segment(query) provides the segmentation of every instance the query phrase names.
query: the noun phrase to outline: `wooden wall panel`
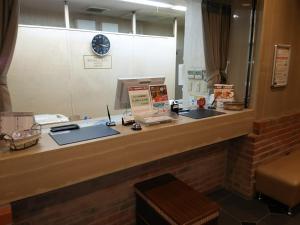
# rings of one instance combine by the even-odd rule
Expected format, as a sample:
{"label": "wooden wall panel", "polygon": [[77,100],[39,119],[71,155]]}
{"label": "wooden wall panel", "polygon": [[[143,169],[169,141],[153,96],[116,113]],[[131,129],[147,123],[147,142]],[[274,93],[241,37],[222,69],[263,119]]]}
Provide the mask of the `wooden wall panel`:
{"label": "wooden wall panel", "polygon": [[[299,102],[300,94],[300,71],[299,62],[300,58],[299,47],[299,18],[300,2],[297,0],[288,0],[284,1],[278,0],[264,0],[263,15],[260,22],[262,27],[262,31],[260,36],[257,40],[259,42],[260,47],[258,68],[256,74],[257,78],[256,83],[256,110],[258,119],[263,119],[282,116],[282,115],[300,111],[300,106]],[[274,44],[292,44],[292,53],[289,76],[288,87],[273,89],[271,87],[273,64]]]}

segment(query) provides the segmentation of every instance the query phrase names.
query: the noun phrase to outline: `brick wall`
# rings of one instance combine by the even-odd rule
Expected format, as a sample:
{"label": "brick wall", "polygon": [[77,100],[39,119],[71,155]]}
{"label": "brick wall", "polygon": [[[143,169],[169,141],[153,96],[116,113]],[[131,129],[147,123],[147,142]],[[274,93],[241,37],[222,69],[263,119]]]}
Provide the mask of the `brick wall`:
{"label": "brick wall", "polygon": [[230,147],[228,151],[227,167],[226,188],[233,191],[238,193],[246,197],[252,197],[252,182],[251,175],[253,161],[251,156],[252,152],[251,146],[249,140],[247,136],[235,139],[231,141]]}
{"label": "brick wall", "polygon": [[11,225],[12,223],[12,214],[11,207],[8,205],[4,206],[0,206],[0,225]]}
{"label": "brick wall", "polygon": [[138,182],[165,173],[171,173],[196,189],[201,192],[211,191],[219,187],[224,186],[248,198],[253,197],[255,180],[254,173],[257,166],[272,160],[293,151],[294,147],[300,144],[300,113],[275,119],[255,122],[253,133],[248,136],[237,138],[230,141],[221,143],[163,159],[116,173],[44,194],[12,203],[14,225],[129,225],[134,224],[135,220],[134,216],[135,204],[133,185]]}
{"label": "brick wall", "polygon": [[227,153],[228,142],[217,144],[153,162],[99,178],[68,187],[48,193],[18,201],[12,203],[13,213],[14,225],[128,225],[135,224],[135,202],[133,185],[138,182],[168,172],[173,174],[177,177],[201,192],[212,190],[224,185],[225,177]]}
{"label": "brick wall", "polygon": [[226,183],[227,188],[237,192],[250,199],[255,193],[254,187],[255,185],[255,170],[259,165],[266,163],[291,152],[296,149],[296,146],[300,145],[300,113],[291,115],[269,120],[259,121],[255,122],[254,125],[253,133],[246,137],[232,140],[228,154],[227,178]]}

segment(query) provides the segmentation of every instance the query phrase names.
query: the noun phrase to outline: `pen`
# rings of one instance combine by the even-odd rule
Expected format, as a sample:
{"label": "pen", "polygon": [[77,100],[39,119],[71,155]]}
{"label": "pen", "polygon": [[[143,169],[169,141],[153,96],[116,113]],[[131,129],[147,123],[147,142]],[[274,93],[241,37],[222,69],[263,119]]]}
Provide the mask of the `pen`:
{"label": "pen", "polygon": [[111,123],[111,119],[110,112],[107,104],[107,112],[109,120],[110,124]]}
{"label": "pen", "polygon": [[110,112],[107,104],[107,113],[109,121],[107,122],[106,123],[107,126],[116,126],[116,123],[113,121],[111,121],[111,117]]}

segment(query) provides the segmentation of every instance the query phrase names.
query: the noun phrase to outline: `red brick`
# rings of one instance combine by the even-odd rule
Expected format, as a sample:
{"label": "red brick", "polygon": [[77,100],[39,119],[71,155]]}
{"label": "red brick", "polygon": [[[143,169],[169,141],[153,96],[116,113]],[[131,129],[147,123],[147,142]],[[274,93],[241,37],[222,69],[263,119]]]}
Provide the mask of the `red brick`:
{"label": "red brick", "polygon": [[11,225],[12,223],[12,213],[10,205],[5,205],[7,206],[0,206],[0,225]]}

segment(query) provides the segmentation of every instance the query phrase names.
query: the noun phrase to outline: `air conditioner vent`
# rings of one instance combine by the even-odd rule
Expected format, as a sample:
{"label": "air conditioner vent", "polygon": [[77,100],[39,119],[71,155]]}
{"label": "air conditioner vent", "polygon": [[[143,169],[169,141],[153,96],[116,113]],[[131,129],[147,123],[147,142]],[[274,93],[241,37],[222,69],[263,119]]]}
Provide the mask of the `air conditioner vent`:
{"label": "air conditioner vent", "polygon": [[101,14],[106,11],[109,11],[109,9],[103,8],[94,7],[90,7],[86,9],[87,12],[92,13]]}

